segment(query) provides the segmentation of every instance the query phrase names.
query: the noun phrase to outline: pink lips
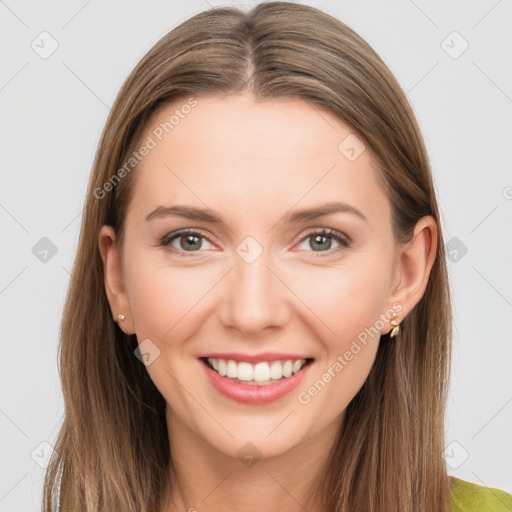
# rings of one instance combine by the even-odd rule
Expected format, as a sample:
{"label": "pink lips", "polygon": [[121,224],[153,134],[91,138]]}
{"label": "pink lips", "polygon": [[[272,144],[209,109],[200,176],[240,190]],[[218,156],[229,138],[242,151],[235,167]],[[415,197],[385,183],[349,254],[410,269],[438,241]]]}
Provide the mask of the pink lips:
{"label": "pink lips", "polygon": [[[271,403],[279,399],[293,390],[302,382],[310,368],[311,364],[308,364],[296,373],[289,377],[276,381],[275,383],[263,386],[251,385],[239,383],[229,378],[220,376],[217,372],[209,367],[205,361],[201,360],[201,364],[209,380],[214,387],[225,396],[231,399],[242,403],[255,405]],[[243,360],[253,363],[259,362],[263,360],[267,361],[285,359],[306,359],[306,358],[294,355],[286,354],[261,354],[252,358],[248,358],[244,354],[243,358],[238,354],[229,354],[225,353],[216,355],[223,359]],[[203,357],[216,357],[213,354]]]}

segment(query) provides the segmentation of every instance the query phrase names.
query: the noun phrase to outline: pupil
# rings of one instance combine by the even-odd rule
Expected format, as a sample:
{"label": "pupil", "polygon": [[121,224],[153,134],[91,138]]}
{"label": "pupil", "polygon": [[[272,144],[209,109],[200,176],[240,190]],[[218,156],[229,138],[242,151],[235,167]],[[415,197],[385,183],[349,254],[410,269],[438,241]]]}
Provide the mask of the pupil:
{"label": "pupil", "polygon": [[[323,242],[317,242],[322,239],[325,244],[325,240],[329,238],[328,236],[320,235],[316,235],[314,239],[314,244],[320,243],[321,244]],[[329,243],[327,248],[330,248],[331,243],[330,245]],[[313,246],[312,244],[312,248],[314,248]]]}
{"label": "pupil", "polygon": [[[199,241],[198,243],[199,237],[195,235],[187,235],[185,244],[186,245],[182,244],[182,248],[186,249],[188,248],[197,248],[201,247]],[[198,246],[194,247],[194,244]],[[185,237],[182,237],[182,241],[183,239]]]}
{"label": "pupil", "polygon": [[[199,237],[195,235],[187,235],[185,244],[182,243],[182,248],[187,249],[187,248],[198,249],[200,246]],[[329,236],[321,235],[315,235],[313,244],[311,244],[312,248],[315,248],[315,245],[320,246],[324,245],[326,240],[330,238]],[[331,244],[328,244],[327,248],[329,249]],[[183,240],[184,237],[180,238]]]}

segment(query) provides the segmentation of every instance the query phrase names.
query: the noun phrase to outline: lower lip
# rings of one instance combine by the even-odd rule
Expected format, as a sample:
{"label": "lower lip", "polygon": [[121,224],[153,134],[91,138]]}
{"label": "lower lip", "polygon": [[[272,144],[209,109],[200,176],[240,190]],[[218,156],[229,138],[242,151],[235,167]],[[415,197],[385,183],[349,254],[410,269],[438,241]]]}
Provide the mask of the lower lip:
{"label": "lower lip", "polygon": [[305,377],[312,363],[308,364],[295,374],[285,379],[280,380],[272,384],[262,386],[243,384],[235,382],[229,378],[220,376],[217,372],[210,368],[202,359],[201,363],[205,370],[207,377],[215,388],[225,396],[238,402],[255,405],[271,403],[279,399],[296,388],[302,381]]}

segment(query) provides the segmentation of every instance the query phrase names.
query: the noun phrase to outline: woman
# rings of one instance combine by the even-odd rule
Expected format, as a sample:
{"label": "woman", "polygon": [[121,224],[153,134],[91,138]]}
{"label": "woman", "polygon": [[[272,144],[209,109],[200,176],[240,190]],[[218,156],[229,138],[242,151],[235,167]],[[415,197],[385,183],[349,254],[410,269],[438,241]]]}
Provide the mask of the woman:
{"label": "woman", "polygon": [[44,510],[173,512],[179,510],[359,511],[510,510],[512,497],[504,491],[486,488],[447,476],[444,455],[444,416],[451,351],[451,315],[449,290],[439,212],[424,144],[411,108],[393,75],[368,44],[344,24],[312,7],[272,1],[245,12],[230,8],[213,9],[194,16],[163,37],[133,70],[120,91],[103,132],[89,184],[78,251],[63,317],[61,355],[65,416],[45,482]]}

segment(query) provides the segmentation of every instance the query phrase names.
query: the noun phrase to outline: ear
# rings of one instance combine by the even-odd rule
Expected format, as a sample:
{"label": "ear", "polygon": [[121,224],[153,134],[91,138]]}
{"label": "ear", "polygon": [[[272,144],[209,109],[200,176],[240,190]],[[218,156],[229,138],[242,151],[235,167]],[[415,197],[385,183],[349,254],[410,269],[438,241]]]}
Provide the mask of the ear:
{"label": "ear", "polygon": [[[403,306],[397,319],[399,324],[420,300],[424,294],[437,251],[437,223],[432,216],[424,216],[417,221],[412,238],[409,242],[399,246],[398,253],[396,259],[394,290],[389,298],[391,304],[398,302]],[[393,327],[390,323],[387,333],[391,331]]]}
{"label": "ear", "polygon": [[[124,285],[122,264],[116,243],[116,236],[112,226],[104,225],[100,230],[98,242],[100,252],[103,262],[105,290],[112,312],[113,319],[126,334],[134,334],[135,331],[127,293]],[[118,314],[124,314],[125,320],[118,320]]]}

